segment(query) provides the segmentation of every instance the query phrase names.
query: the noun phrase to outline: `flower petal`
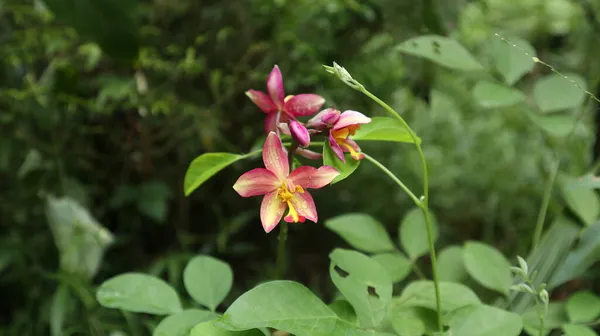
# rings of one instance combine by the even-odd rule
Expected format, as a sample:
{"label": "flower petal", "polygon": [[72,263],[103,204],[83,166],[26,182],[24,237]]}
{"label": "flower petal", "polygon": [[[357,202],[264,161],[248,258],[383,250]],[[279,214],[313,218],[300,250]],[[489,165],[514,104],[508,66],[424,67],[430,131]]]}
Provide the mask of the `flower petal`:
{"label": "flower petal", "polygon": [[278,114],[282,115],[281,114],[280,112],[275,112],[267,114],[265,119],[264,124],[265,133],[268,134],[271,132],[275,132],[277,127],[276,122],[277,124],[277,116]]}
{"label": "flower petal", "polygon": [[274,173],[264,168],[256,168],[247,172],[240,176],[233,186],[233,188],[241,197],[248,197],[267,194],[277,189],[280,185],[279,180]]}
{"label": "flower petal", "polygon": [[365,124],[371,122],[371,118],[367,117],[360,112],[348,110],[348,111],[343,112],[340,116],[339,120],[335,124],[333,129],[336,130],[352,125]]}
{"label": "flower petal", "polygon": [[360,160],[364,158],[365,157],[363,153],[361,153],[361,150],[359,146],[353,139],[348,138],[344,140],[346,141],[345,142],[348,146],[349,147],[344,146],[342,147],[346,147],[344,151],[346,152],[350,152],[351,156],[356,160]]}
{"label": "flower petal", "polygon": [[280,181],[283,181],[289,174],[289,167],[288,158],[283,148],[283,146],[279,137],[276,133],[270,132],[265,141],[262,155],[264,163],[266,168],[275,174]]}
{"label": "flower petal", "polygon": [[268,95],[260,91],[254,90],[249,90],[245,93],[264,113],[269,113],[276,112],[277,108]]}
{"label": "flower petal", "polygon": [[314,151],[302,148],[297,148],[295,151],[295,153],[308,159],[315,160],[321,159],[323,154],[315,152]]}
{"label": "flower petal", "polygon": [[334,168],[330,166],[322,166],[317,169],[311,166],[301,166],[296,169],[289,175],[288,179],[292,181],[294,184],[299,185],[304,188],[309,188],[316,189],[321,188],[325,186],[330,183],[333,179],[339,175],[339,172]]}
{"label": "flower petal", "polygon": [[285,202],[284,204],[278,197],[276,190],[265,195],[262,201],[260,211],[260,216],[262,225],[266,233],[271,232],[278,224],[281,220],[287,206]]}
{"label": "flower petal", "polygon": [[289,129],[291,134],[296,141],[303,147],[307,147],[310,143],[310,136],[306,127],[296,120],[290,120],[289,123]]}
{"label": "flower petal", "polygon": [[267,82],[267,90],[270,97],[273,103],[279,108],[283,108],[284,100],[284,88],[282,76],[281,72],[278,66],[276,64],[268,77]]}
{"label": "flower petal", "polygon": [[331,148],[336,156],[343,162],[345,163],[345,159],[342,148],[339,146],[332,134],[332,132],[330,132],[328,140]]}
{"label": "flower petal", "polygon": [[334,108],[328,108],[321,111],[307,122],[306,125],[308,128],[323,129],[328,128],[334,125],[338,120],[340,116],[340,111]]}
{"label": "flower petal", "polygon": [[318,216],[315,204],[313,199],[311,195],[306,191],[302,193],[297,192],[292,194],[291,204],[294,208],[299,216],[299,217],[303,217],[316,223],[318,220]]}
{"label": "flower petal", "polygon": [[314,94],[299,94],[294,96],[285,102],[284,108],[287,113],[296,116],[308,116],[318,112],[325,102],[324,98],[318,95]]}

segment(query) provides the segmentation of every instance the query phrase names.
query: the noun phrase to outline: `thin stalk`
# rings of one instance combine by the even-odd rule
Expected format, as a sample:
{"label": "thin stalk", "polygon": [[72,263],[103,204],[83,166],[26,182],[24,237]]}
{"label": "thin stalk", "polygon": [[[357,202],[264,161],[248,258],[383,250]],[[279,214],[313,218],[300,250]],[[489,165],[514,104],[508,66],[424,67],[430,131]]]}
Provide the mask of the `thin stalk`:
{"label": "thin stalk", "polygon": [[362,152],[365,158],[376,166],[380,169],[394,181],[399,187],[405,191],[415,204],[417,207],[422,208],[423,204],[406,185],[393,174],[388,168],[383,165],[378,161],[366,153]]}
{"label": "thin stalk", "polygon": [[276,266],[277,264],[276,273],[276,279],[281,279],[283,278],[286,265],[285,250],[287,240],[288,232],[288,223],[284,221],[279,224],[280,229],[278,240],[278,248]]}
{"label": "thin stalk", "polygon": [[534,233],[532,244],[532,250],[538,246],[541,239],[542,234],[547,212],[551,198],[553,187],[558,174],[560,165],[556,162],[555,166],[554,166],[549,179],[548,179],[546,184],[541,207],[539,211]]}

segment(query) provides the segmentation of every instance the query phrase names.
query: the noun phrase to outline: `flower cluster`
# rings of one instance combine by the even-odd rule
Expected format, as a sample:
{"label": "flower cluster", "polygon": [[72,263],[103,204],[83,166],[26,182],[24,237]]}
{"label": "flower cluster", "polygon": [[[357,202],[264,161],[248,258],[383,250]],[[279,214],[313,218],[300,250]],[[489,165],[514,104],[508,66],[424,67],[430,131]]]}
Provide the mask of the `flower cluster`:
{"label": "flower cluster", "polygon": [[[290,172],[292,155],[298,154],[311,159],[319,159],[322,155],[307,149],[311,142],[311,136],[326,135],[328,144],[339,160],[346,162],[345,153],[349,153],[352,159],[359,160],[364,157],[357,143],[350,138],[362,125],[368,123],[372,120],[359,112],[353,111],[341,112],[334,108],[327,108],[319,112],[325,102],[324,98],[316,94],[285,95],[283,80],[280,68],[276,64],[267,79],[267,93],[256,90],[248,90],[246,94],[266,115],[264,128],[267,135],[262,154],[265,168],[256,168],[245,173],[238,179],[233,188],[240,196],[245,197],[264,195],[261,206],[260,215],[264,230],[268,233],[276,227],[282,218],[289,223],[303,222],[307,219],[314,222],[318,220],[317,212],[313,199],[306,189],[318,189],[330,184],[340,173],[334,168],[326,165],[316,168],[309,166],[301,166]],[[280,134],[289,135],[293,140],[288,152],[283,146]],[[304,124],[296,118],[311,116],[318,113]],[[288,214],[283,216],[287,208]]]}

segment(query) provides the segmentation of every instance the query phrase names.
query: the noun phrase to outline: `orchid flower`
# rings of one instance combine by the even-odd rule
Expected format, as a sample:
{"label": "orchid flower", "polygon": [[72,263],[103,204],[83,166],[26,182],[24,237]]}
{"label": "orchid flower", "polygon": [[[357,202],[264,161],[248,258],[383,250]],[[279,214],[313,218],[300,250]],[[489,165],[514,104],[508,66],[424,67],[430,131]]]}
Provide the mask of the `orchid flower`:
{"label": "orchid flower", "polygon": [[[290,122],[290,130],[292,134],[301,144],[311,142],[307,131],[304,126],[296,120],[296,117],[309,116],[320,110],[326,99],[316,94],[302,94],[285,96],[283,81],[281,71],[276,64],[267,79],[267,90],[268,94],[257,90],[247,90],[246,94],[267,116],[265,120],[265,131],[267,134],[272,131],[276,131],[279,123],[284,122]],[[295,125],[292,125],[291,121],[295,121]]]}
{"label": "orchid flower", "polygon": [[314,129],[321,130],[329,129],[329,143],[332,150],[341,161],[345,162],[344,152],[349,152],[354,160],[359,160],[365,157],[363,153],[362,155],[360,148],[356,142],[349,138],[359,129],[361,124],[366,124],[371,122],[371,118],[367,117],[360,112],[348,110],[342,113],[334,108],[329,108],[320,112],[313,118],[307,122],[307,126]]}
{"label": "orchid flower", "polygon": [[314,201],[306,189],[316,189],[324,187],[340,174],[335,168],[328,166],[322,166],[318,169],[310,166],[301,166],[290,173],[289,161],[280,139],[276,133],[270,132],[264,144],[262,155],[265,168],[255,168],[243,174],[232,187],[240,196],[245,197],[264,195],[260,210],[260,216],[263,228],[269,234],[278,224],[287,208],[289,213],[283,218],[287,222],[292,223],[303,222],[307,219],[317,223],[318,217]]}

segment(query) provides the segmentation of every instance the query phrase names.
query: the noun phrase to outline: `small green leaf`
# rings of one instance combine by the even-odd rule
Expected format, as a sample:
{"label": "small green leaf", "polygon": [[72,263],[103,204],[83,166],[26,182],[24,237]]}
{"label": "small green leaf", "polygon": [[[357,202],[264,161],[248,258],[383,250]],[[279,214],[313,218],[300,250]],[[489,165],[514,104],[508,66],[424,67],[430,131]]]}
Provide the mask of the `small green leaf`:
{"label": "small green leaf", "polygon": [[354,160],[349,154],[345,154],[345,163],[343,162],[335,155],[328,142],[325,142],[323,150],[323,165],[327,165],[335,168],[341,173],[330,183],[333,184],[339,182],[351,175],[358,167],[360,163],[360,160]]}
{"label": "small green leaf", "polygon": [[337,300],[329,304],[329,308],[336,313],[337,316],[344,320],[354,324],[358,324],[358,319],[355,311],[351,304],[346,300]]}
{"label": "small green leaf", "polygon": [[407,54],[424,58],[434,62],[438,64],[452,69],[468,71],[474,71],[483,70],[482,65],[457,41],[453,39],[436,35],[425,35],[406,40],[398,46],[398,50]]}
{"label": "small green leaf", "polygon": [[[425,218],[420,208],[414,208],[406,214],[402,220],[398,231],[399,235],[399,240],[403,248],[407,253],[411,260],[415,260],[429,251],[427,228]],[[438,234],[437,223],[434,215],[430,213],[434,242],[437,240]]]}
{"label": "small green leaf", "polygon": [[[496,69],[503,77],[508,85],[513,85],[525,74],[533,69],[535,64],[532,58],[536,56],[536,52],[529,42],[523,39],[516,37],[507,37],[507,40],[519,48],[516,48],[499,38],[491,38],[491,53]],[[526,53],[530,55],[529,57]]]}
{"label": "small green leaf", "polygon": [[568,324],[564,324],[562,327],[564,332],[565,332],[565,336],[596,336],[598,335],[594,330],[587,326],[583,325]]}
{"label": "small green leaf", "polygon": [[550,115],[538,115],[534,112],[529,114],[531,120],[550,136],[559,137],[565,137],[569,135],[577,125],[577,118],[571,115],[556,114]]}
{"label": "small green leaf", "polygon": [[42,167],[43,161],[42,155],[35,149],[30,149],[27,154],[17,173],[17,178],[23,178],[29,173],[38,169]]}
{"label": "small green leaf", "polygon": [[585,225],[592,225],[598,218],[600,214],[600,200],[597,193],[593,189],[578,187],[576,186],[577,178],[563,174],[560,174],[558,180],[559,186],[565,201],[571,210],[578,215]]}
{"label": "small green leaf", "polygon": [[[550,332],[550,330],[560,328],[563,324],[568,323],[567,315],[566,315],[564,302],[551,302],[548,307],[548,310],[545,316],[544,329],[544,335]],[[533,335],[539,335],[539,331],[541,326],[539,317],[541,307],[536,305],[528,308],[522,316],[524,327],[528,334]]]}
{"label": "small green leaf", "polygon": [[375,328],[382,322],[385,317],[389,303],[392,297],[392,283],[389,275],[385,269],[378,263],[364,254],[351,250],[335,249],[329,256],[331,261],[330,268],[330,275],[334,284],[352,305],[358,317],[361,327],[366,328]]}
{"label": "small green leaf", "polygon": [[[395,297],[392,302],[392,306],[399,305],[405,307],[422,307],[434,310],[436,309],[436,299],[434,285],[433,281],[427,280],[420,280],[412,282],[406,286],[399,297]],[[481,304],[481,302],[475,293],[469,288],[461,284],[446,282],[439,282],[442,311],[449,312],[468,305],[477,304]]]}
{"label": "small green leaf", "polygon": [[219,260],[209,256],[196,256],[188,263],[184,270],[183,276],[185,288],[195,301],[209,308],[211,311],[215,311],[217,307],[227,295],[231,289],[233,278],[233,273],[229,265]]}
{"label": "small green leaf", "polygon": [[[537,106],[545,113],[549,113],[579,107],[584,101],[586,95],[584,91],[587,87],[586,82],[581,76],[573,73],[567,73],[568,80],[562,76],[557,74],[551,74],[537,80],[535,84],[533,96]],[[578,88],[572,81],[573,81],[582,88]]]}
{"label": "small green leaf", "polygon": [[[412,138],[401,122],[395,119],[386,117],[372,117],[370,123],[362,125],[351,139],[363,141],[367,140],[380,141],[390,141],[397,142],[414,143]],[[421,144],[421,139],[417,136],[417,142]]]}
{"label": "small green leaf", "polygon": [[471,277],[485,287],[499,292],[508,296],[509,289],[512,284],[512,277],[510,269],[511,265],[507,259],[496,249],[488,245],[478,242],[468,242],[464,245],[463,252],[463,258],[466,269]]}
{"label": "small green leaf", "polygon": [[525,96],[521,91],[502,85],[501,85],[484,80],[476,84],[473,90],[473,96],[476,102],[483,108],[496,108],[512,106],[525,100]]}
{"label": "small green leaf", "polygon": [[212,312],[195,309],[189,309],[169,316],[163,319],[154,330],[153,336],[188,336],[193,327],[200,323],[218,318],[218,315]]}
{"label": "small green leaf", "polygon": [[380,264],[388,272],[393,283],[399,282],[405,279],[410,273],[412,266],[411,261],[402,254],[398,252],[388,253],[378,254],[371,257]]}
{"label": "small green leaf", "polygon": [[454,245],[455,246],[449,246],[440,251],[438,258],[438,269],[439,279],[442,281],[454,282],[459,283],[467,279],[469,276],[463,261],[463,252],[462,247]]}
{"label": "small green leaf", "polygon": [[600,316],[600,297],[589,291],[581,291],[572,295],[568,300],[566,306],[566,311],[571,322],[590,322]]}
{"label": "small green leaf", "polygon": [[192,331],[187,335],[192,336],[265,336],[262,332],[257,329],[246,330],[242,331],[231,331],[224,329],[217,324],[219,324],[217,320],[200,323],[193,327]]}
{"label": "small green leaf", "polygon": [[427,332],[431,332],[437,330],[436,314],[434,310],[420,307],[404,307],[396,304],[390,311],[390,320],[394,329],[398,334],[400,336],[421,336]]}
{"label": "small green leaf", "polygon": [[374,218],[366,214],[356,213],[351,213],[331,218],[325,222],[326,227],[340,235],[347,242],[355,248],[363,251],[372,253],[394,251],[394,246],[384,226]]}
{"label": "small green leaf", "polygon": [[182,310],[181,303],[175,290],[167,283],[161,279],[141,273],[126,273],[114,277],[106,281],[101,285],[96,294],[96,298],[101,305],[107,308],[115,308],[133,312],[144,313],[159,315],[165,315],[177,313]]}
{"label": "small green leaf", "polygon": [[523,328],[523,324],[520,316],[514,313],[508,312],[498,308],[486,305],[470,305],[451,312],[447,318],[447,322],[451,330],[453,336],[519,336]]}
{"label": "small green leaf", "polygon": [[186,173],[184,181],[184,187],[185,195],[188,196],[203,183],[221,170],[244,157],[242,155],[227,153],[207,153],[201,155],[192,161]]}

